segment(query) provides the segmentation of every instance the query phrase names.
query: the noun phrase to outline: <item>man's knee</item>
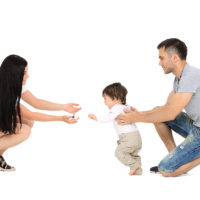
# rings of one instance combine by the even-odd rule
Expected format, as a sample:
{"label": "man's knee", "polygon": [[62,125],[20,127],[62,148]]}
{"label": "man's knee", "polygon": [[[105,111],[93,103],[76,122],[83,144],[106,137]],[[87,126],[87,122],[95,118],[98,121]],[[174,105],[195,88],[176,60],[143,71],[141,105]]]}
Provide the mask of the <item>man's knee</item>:
{"label": "man's knee", "polygon": [[161,122],[155,122],[153,123],[155,127],[156,126],[160,125]]}
{"label": "man's knee", "polygon": [[176,172],[170,172],[172,173],[162,171],[159,167],[159,172],[160,172],[162,176],[167,177],[173,177],[178,176],[174,173]]}
{"label": "man's knee", "polygon": [[169,128],[169,125],[168,127],[167,122],[155,122],[157,123],[153,123],[156,130],[159,135],[161,135],[165,134],[166,130],[170,129]]}
{"label": "man's knee", "polygon": [[174,155],[172,151],[171,153],[170,153],[159,163],[158,167],[160,172],[163,176],[167,176],[167,177],[171,176],[171,175],[176,169],[175,165],[174,167],[174,163],[173,159]]}
{"label": "man's knee", "polygon": [[167,126],[168,124],[167,120],[166,122],[155,122],[153,123],[155,127],[161,127],[159,126],[163,127],[161,126]]}

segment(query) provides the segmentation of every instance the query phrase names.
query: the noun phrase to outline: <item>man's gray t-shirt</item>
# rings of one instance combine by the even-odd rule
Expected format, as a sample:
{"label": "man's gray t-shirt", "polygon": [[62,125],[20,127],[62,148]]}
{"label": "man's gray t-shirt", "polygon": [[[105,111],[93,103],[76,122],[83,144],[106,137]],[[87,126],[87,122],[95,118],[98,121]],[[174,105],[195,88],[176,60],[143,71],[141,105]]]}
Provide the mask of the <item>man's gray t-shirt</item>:
{"label": "man's gray t-shirt", "polygon": [[193,67],[188,64],[187,63],[182,72],[180,79],[179,80],[176,76],[175,78],[173,88],[174,92],[186,93],[193,93],[192,97],[188,104],[186,105],[185,110],[189,117],[193,120],[194,120],[194,125],[200,127],[200,69]]}

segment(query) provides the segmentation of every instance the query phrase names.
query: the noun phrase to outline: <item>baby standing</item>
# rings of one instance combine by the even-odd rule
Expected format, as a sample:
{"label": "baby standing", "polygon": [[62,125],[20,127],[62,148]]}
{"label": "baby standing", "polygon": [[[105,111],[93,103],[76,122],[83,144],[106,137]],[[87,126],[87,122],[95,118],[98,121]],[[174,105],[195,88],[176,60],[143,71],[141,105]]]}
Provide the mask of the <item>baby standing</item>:
{"label": "baby standing", "polygon": [[110,85],[109,85],[103,90],[102,94],[104,98],[104,102],[107,107],[108,105],[108,107],[110,111],[107,115],[103,116],[99,116],[97,117],[93,114],[89,114],[89,118],[90,118],[99,122],[108,122],[113,121],[114,128],[115,128],[118,134],[119,138],[118,142],[117,140],[118,145],[115,152],[115,155],[119,160],[121,162],[125,165],[130,167],[130,170],[129,175],[141,175],[142,173],[141,162],[141,158],[138,153],[141,149],[142,145],[141,137],[137,127],[136,124],[120,125],[119,126],[115,120],[115,119],[119,114],[124,113],[124,109],[126,109],[130,110],[130,106],[126,105],[126,101],[127,89],[120,83],[114,83]]}

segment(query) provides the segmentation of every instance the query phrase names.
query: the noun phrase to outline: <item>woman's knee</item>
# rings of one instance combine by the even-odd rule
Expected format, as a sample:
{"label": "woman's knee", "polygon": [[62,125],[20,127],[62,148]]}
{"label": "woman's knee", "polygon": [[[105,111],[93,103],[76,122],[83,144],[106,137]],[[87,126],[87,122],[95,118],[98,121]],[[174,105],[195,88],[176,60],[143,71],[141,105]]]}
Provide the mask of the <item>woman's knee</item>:
{"label": "woman's knee", "polygon": [[28,139],[29,135],[30,137],[31,131],[31,130],[30,126],[23,124],[21,128],[20,129],[19,133],[23,138],[24,140]]}
{"label": "woman's knee", "polygon": [[[28,125],[31,129],[32,128],[34,124],[34,121],[33,120],[29,120],[25,118],[22,118],[22,124]],[[19,119],[18,122],[19,124]]]}
{"label": "woman's knee", "polygon": [[34,125],[34,121],[30,121],[29,124],[29,125],[31,129]]}
{"label": "woman's knee", "polygon": [[34,121],[32,120],[25,120],[21,122],[26,125],[28,125],[31,129],[33,127],[34,123]]}

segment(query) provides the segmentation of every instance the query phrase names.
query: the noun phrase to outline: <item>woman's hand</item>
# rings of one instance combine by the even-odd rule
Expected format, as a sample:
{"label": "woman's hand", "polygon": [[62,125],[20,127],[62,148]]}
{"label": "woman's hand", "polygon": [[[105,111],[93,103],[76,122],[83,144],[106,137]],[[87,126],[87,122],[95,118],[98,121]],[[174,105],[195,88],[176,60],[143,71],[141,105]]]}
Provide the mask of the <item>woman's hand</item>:
{"label": "woman's hand", "polygon": [[69,104],[65,104],[63,110],[69,113],[72,113],[73,115],[81,109],[79,106],[78,108],[79,104],[73,103],[67,103]]}
{"label": "woman's hand", "polygon": [[93,120],[96,120],[97,122],[97,117],[93,114],[89,114],[88,117]]}
{"label": "woman's hand", "polygon": [[67,123],[72,124],[77,123],[79,118],[74,118],[71,116],[63,116],[63,121]]}

